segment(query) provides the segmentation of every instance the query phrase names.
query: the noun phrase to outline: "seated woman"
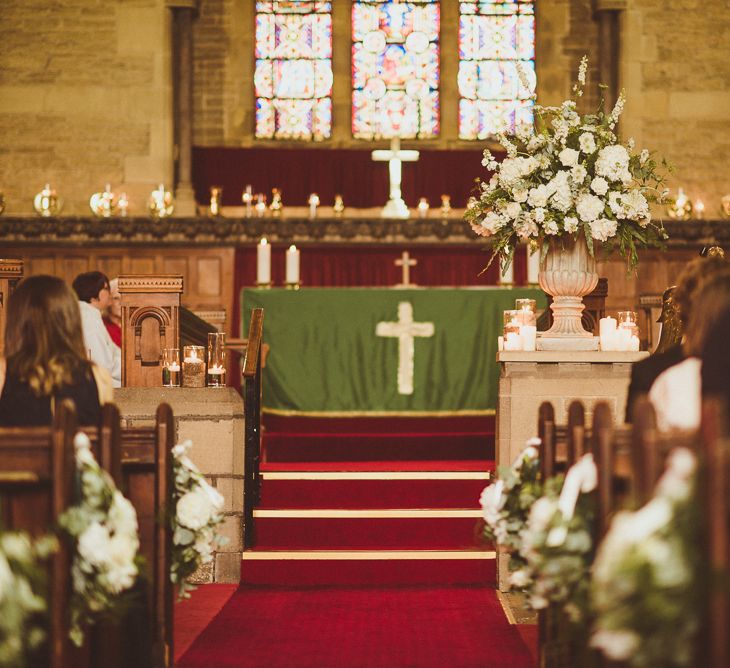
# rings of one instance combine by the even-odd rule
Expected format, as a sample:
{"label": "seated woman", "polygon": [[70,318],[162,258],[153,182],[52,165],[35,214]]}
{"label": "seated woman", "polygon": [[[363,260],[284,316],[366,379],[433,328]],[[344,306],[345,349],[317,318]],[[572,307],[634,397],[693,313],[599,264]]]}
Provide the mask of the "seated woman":
{"label": "seated woman", "polygon": [[702,387],[702,366],[701,356],[708,340],[710,332],[718,327],[721,314],[730,306],[730,271],[726,270],[708,277],[700,283],[692,294],[692,318],[689,320],[683,345],[688,356],[684,361],[671,367],[658,376],[649,393],[649,398],[655,409],[657,416],[657,425],[660,431],[667,431],[673,429],[693,430],[699,427],[701,415]]}
{"label": "seated woman", "polygon": [[96,424],[100,416],[100,405],[113,400],[111,378],[107,371],[91,363],[87,358],[81,326],[80,312],[76,295],[60,278],[38,274],[21,281],[8,300],[5,345],[6,360],[0,359],[0,426],[31,426],[50,425],[56,402],[69,397],[76,405],[80,424]]}

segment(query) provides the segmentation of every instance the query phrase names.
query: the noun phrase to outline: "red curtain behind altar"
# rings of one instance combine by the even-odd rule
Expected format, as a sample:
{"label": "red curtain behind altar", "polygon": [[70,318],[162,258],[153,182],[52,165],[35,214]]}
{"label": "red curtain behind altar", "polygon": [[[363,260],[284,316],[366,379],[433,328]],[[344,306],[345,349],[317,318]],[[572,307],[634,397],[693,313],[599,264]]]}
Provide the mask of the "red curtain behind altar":
{"label": "red curtain behind altar", "polygon": [[[387,163],[372,162],[371,149],[348,149],[319,148],[309,147],[300,149],[278,148],[237,148],[193,147],[193,180],[197,202],[209,202],[209,187],[223,186],[223,205],[228,206],[241,205],[241,194],[247,183],[252,185],[254,193],[263,192],[270,198],[271,188],[281,189],[284,206],[306,206],[310,193],[317,192],[323,206],[332,206],[335,194],[342,194],[345,206],[364,208],[384,205],[388,198],[389,182]],[[427,197],[432,207],[440,206],[441,194],[450,194],[453,208],[464,207],[475,186],[475,178],[487,179],[490,175],[481,164],[483,149],[465,150],[432,150],[419,148],[420,156],[417,162],[402,164],[402,197],[409,206],[415,207],[420,197]]]}
{"label": "red curtain behind altar", "polygon": [[[485,245],[473,244],[462,246],[443,245],[411,246],[405,245],[383,246],[362,245],[342,246],[300,246],[301,254],[300,271],[302,287],[331,287],[394,286],[402,281],[402,269],[394,264],[405,250],[419,263],[410,272],[411,282],[423,286],[438,287],[484,286],[497,284],[499,271],[496,262],[485,272],[480,275],[490,257]],[[240,330],[240,289],[254,286],[256,278],[256,245],[249,245],[237,249],[235,259],[235,296],[233,330],[235,336]],[[284,286],[286,244],[272,244],[272,279],[274,286]],[[514,271],[515,285],[525,285],[527,278],[527,264],[525,248],[515,254]]]}

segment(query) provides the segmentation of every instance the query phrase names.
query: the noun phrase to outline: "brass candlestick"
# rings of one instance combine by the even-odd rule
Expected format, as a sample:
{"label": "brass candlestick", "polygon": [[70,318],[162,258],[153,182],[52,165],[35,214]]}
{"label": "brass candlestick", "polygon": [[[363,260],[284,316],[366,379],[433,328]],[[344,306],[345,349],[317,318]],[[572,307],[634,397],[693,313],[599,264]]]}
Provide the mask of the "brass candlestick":
{"label": "brass candlestick", "polygon": [[149,211],[153,218],[162,218],[171,216],[174,210],[174,205],[172,193],[165,190],[164,184],[160,184],[157,190],[152,191],[148,203]]}
{"label": "brass candlestick", "polygon": [[211,216],[216,217],[222,215],[221,209],[222,203],[222,190],[223,190],[221,186],[212,186],[210,189],[210,203],[209,210]]}
{"label": "brass candlestick", "polygon": [[343,199],[341,195],[337,194],[334,200],[333,210],[336,217],[342,217],[344,213],[345,207]]}
{"label": "brass candlestick", "polygon": [[273,216],[281,216],[283,210],[283,206],[280,189],[276,188],[272,188],[272,200],[269,208]]}

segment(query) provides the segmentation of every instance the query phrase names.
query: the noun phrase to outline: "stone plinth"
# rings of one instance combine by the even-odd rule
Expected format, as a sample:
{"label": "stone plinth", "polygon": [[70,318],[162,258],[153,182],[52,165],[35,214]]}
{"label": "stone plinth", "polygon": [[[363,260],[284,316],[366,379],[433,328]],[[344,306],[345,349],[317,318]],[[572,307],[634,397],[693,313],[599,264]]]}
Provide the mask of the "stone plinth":
{"label": "stone plinth", "polygon": [[[498,467],[511,464],[525,446],[526,439],[537,435],[538,408],[542,402],[549,401],[554,405],[557,424],[567,423],[567,408],[574,399],[582,401],[586,409],[586,423],[590,424],[593,408],[598,401],[608,402],[616,424],[623,423],[632,364],[648,356],[647,352],[556,351],[510,352],[497,353],[500,371],[498,402],[496,421],[496,462]],[[507,590],[507,556],[500,555],[498,561],[498,583],[501,590]]]}
{"label": "stone plinth", "polygon": [[192,581],[238,583],[240,578],[240,564],[243,547],[242,520],[243,516],[244,430],[243,399],[233,388],[139,388],[117,388],[114,395],[124,423],[129,427],[154,425],[156,407],[162,402],[170,403],[175,419],[176,443],[189,439],[194,443],[189,457],[225,499],[224,513],[225,519],[219,530],[230,541],[217,552],[213,563],[195,574]]}

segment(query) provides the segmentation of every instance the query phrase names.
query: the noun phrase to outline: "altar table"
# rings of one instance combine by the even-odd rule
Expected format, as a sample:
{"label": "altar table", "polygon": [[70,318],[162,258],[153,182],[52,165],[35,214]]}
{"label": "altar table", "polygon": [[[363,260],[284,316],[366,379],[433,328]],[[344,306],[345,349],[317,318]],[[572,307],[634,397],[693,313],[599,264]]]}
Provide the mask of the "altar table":
{"label": "altar table", "polygon": [[[264,341],[271,346],[263,377],[263,404],[265,411],[282,414],[338,415],[449,414],[493,414],[497,400],[498,366],[496,362],[497,338],[502,329],[502,312],[513,307],[516,298],[534,298],[542,309],[546,303],[544,293],[534,288],[482,288],[378,289],[374,288],[244,289],[240,298],[244,319],[242,331],[247,331],[251,308],[264,308]],[[415,336],[397,335],[399,327],[414,328]]]}

